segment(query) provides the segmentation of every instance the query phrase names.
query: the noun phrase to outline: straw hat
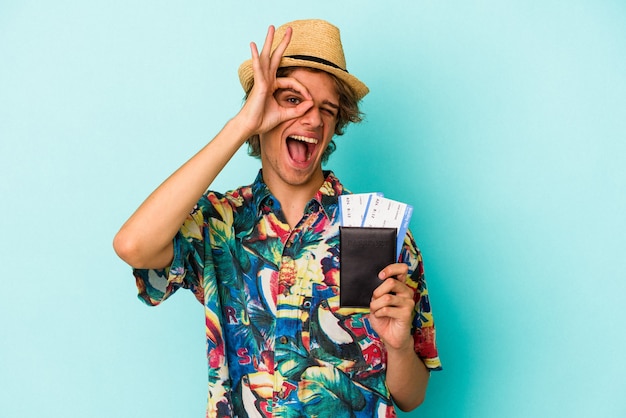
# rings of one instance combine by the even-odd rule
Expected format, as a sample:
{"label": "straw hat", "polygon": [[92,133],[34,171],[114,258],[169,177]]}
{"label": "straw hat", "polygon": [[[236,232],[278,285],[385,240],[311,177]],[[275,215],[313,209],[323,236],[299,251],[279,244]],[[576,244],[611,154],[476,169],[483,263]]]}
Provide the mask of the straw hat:
{"label": "straw hat", "polygon": [[[352,75],[348,73],[340,37],[340,32],[338,28],[323,20],[312,19],[310,20],[297,20],[283,25],[276,29],[272,45],[272,53],[277,47],[285,33],[287,27],[291,27],[293,31],[291,40],[283,55],[279,67],[306,67],[318,69],[332,74],[344,82],[352,89],[358,100],[362,99],[369,91],[366,85]],[[252,60],[250,59],[240,65],[238,73],[244,91],[249,91],[253,84],[253,75]]]}

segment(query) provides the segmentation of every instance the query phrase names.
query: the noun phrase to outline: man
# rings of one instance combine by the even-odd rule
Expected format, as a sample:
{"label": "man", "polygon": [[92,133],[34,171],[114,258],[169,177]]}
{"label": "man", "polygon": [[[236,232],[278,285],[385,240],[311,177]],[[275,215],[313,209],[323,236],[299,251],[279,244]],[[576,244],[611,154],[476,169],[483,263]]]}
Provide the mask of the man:
{"label": "man", "polygon": [[[381,284],[374,292],[368,311],[339,307],[339,242],[338,195],[349,193],[331,172],[322,171],[322,162],[334,148],[333,135],[340,134],[347,123],[359,120],[358,101],[369,91],[365,85],[347,71],[338,29],[323,20],[294,21],[275,30],[270,26],[261,52],[251,43],[252,59],[243,63],[238,74],[248,97],[239,113],[225,125],[219,134],[153,192],[117,233],[113,244],[120,257],[133,267],[141,299],[155,306],[181,287],[190,288],[205,307],[209,377],[207,416],[395,416],[394,403],[402,410],[411,410],[423,402],[430,369],[440,368],[434,338],[434,329],[420,255],[410,233],[406,237],[399,262],[385,267],[380,273]],[[262,169],[254,183],[224,194],[206,190],[241,145],[248,139],[253,153],[261,157]]]}

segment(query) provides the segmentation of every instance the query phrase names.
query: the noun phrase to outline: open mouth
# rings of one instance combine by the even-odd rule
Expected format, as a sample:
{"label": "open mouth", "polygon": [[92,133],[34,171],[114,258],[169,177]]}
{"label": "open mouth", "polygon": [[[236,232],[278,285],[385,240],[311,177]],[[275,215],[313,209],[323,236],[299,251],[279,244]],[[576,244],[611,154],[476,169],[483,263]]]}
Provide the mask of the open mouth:
{"label": "open mouth", "polygon": [[318,139],[303,136],[299,135],[292,135],[287,138],[287,148],[291,159],[296,162],[300,163],[304,163],[309,161],[318,143]]}

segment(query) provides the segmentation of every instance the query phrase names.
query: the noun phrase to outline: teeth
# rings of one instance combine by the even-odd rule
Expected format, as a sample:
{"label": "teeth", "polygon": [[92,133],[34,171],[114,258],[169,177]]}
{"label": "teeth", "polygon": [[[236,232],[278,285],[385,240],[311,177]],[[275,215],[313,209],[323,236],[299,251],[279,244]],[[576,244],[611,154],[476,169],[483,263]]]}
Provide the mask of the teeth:
{"label": "teeth", "polygon": [[293,135],[289,137],[291,138],[300,141],[313,144],[317,144],[318,143],[317,139],[303,136],[297,135]]}

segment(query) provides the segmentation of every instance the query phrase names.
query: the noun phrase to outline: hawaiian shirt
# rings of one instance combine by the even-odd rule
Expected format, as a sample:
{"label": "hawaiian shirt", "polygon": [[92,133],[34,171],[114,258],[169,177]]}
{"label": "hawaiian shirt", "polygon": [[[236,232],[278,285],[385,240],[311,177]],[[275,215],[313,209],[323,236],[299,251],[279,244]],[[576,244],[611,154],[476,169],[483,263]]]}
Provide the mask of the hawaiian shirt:
{"label": "hawaiian shirt", "polygon": [[[396,417],[391,397],[385,382],[386,352],[382,342],[369,323],[367,310],[339,307],[340,269],[338,195],[349,193],[331,172],[325,172],[325,182],[307,206],[301,220],[293,229],[289,227],[278,202],[263,181],[260,172],[253,184],[222,194],[209,191],[199,201],[174,239],[174,258],[170,267],[162,270],[134,270],[140,298],[150,305],[157,305],[181,287],[190,289],[205,307],[207,351],[209,374],[207,417],[293,417],[310,416],[363,417]],[[406,282],[415,292],[416,306],[412,329],[416,352],[429,369],[440,369],[440,364],[435,343],[435,331],[420,254],[409,231],[404,241],[399,261],[408,263],[410,279]]]}

